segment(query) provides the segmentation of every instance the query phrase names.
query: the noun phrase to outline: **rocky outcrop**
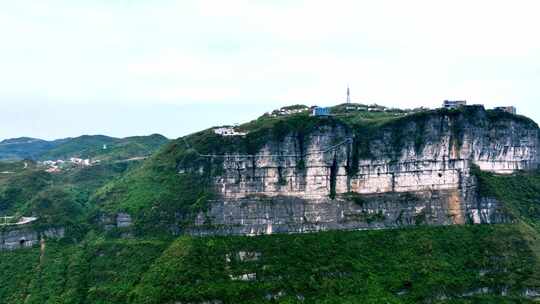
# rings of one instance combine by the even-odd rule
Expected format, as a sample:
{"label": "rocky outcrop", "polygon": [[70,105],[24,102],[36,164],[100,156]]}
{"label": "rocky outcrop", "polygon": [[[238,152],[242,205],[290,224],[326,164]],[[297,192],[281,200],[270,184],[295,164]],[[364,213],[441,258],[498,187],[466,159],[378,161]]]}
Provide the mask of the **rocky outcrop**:
{"label": "rocky outcrop", "polygon": [[132,220],[131,216],[127,213],[119,212],[119,213],[112,215],[110,215],[102,214],[100,218],[99,219],[99,224],[106,230],[110,230],[116,228],[126,228],[131,226],[132,224]]}
{"label": "rocky outcrop", "polygon": [[116,227],[120,228],[129,227],[131,226],[132,222],[131,216],[129,214],[125,213],[118,213],[116,217]]}
{"label": "rocky outcrop", "polygon": [[57,228],[49,228],[45,230],[41,231],[36,230],[29,227],[24,228],[11,229],[0,231],[0,251],[5,250],[12,250],[32,247],[39,244],[41,239],[46,238],[63,238],[65,234],[65,229],[61,227]]}
{"label": "rocky outcrop", "polygon": [[503,174],[538,168],[538,128],[535,124],[514,116],[492,117],[481,107],[470,107],[459,114],[430,113],[397,120],[369,133],[338,124],[319,128],[300,141],[297,134],[291,133],[281,141],[269,141],[254,155],[229,154],[223,160],[223,174],[214,180],[218,198],[211,202],[209,210],[198,215],[194,225],[188,232],[194,234],[261,234],[315,231],[334,229],[364,229],[387,228],[419,224],[442,225],[473,223],[497,223],[511,220],[496,200],[479,197],[475,177],[471,173],[471,166],[476,165],[482,170]]}
{"label": "rocky outcrop", "polygon": [[99,218],[98,223],[104,230],[114,233],[119,233],[118,236],[125,238],[132,238],[133,234],[130,228],[133,223],[132,217],[128,213],[120,212],[115,214],[109,215],[105,214],[101,214]]}

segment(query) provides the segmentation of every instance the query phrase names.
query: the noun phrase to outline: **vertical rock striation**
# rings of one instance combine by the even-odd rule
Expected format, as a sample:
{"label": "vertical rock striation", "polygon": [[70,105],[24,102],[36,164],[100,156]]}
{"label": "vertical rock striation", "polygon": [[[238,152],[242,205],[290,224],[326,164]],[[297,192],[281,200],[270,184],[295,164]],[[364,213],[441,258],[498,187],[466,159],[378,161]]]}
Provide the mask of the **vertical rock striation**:
{"label": "vertical rock striation", "polygon": [[223,174],[215,179],[215,185],[218,198],[212,202],[208,211],[198,215],[195,227],[188,231],[194,234],[268,234],[278,232],[300,232],[333,229],[360,229],[385,228],[419,224],[442,225],[472,223],[497,223],[511,220],[497,201],[479,197],[476,188],[476,179],[471,173],[471,166],[500,174],[507,174],[520,170],[529,170],[538,168],[538,126],[520,117],[504,115],[500,118],[480,107],[468,107],[465,111],[454,114],[434,112],[403,118],[369,131],[339,125],[319,127],[299,143],[298,136],[292,133],[279,142],[269,141],[253,156],[230,154],[223,160]]}

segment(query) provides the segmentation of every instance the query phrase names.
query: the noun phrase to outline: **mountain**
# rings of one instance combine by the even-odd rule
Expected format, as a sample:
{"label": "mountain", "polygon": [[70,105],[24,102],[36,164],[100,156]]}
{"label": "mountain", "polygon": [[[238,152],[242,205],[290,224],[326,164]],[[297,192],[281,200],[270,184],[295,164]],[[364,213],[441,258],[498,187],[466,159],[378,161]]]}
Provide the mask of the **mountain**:
{"label": "mountain", "polygon": [[50,141],[26,137],[20,137],[22,138],[8,139],[0,141],[0,160],[11,160],[34,159],[38,158],[42,154],[49,150],[54,148],[66,141],[65,139]]}
{"label": "mountain", "polygon": [[160,135],[130,137],[121,139],[99,135],[95,136],[85,136],[48,142],[36,139],[24,138],[3,141],[7,144],[26,145],[34,152],[37,143],[49,149],[33,155],[37,159],[43,160],[54,159],[62,159],[67,160],[72,157],[83,158],[91,158],[101,162],[95,162],[90,166],[67,166],[59,173],[48,173],[49,167],[29,160],[0,162],[0,216],[25,215],[39,216],[44,220],[44,214],[51,214],[52,218],[47,221],[52,222],[65,222],[74,223],[85,217],[92,207],[88,203],[90,195],[108,182],[119,177],[126,171],[139,165],[142,159],[151,154],[169,140]]}
{"label": "mountain", "polygon": [[139,136],[123,138],[117,138],[100,135],[86,135],[79,137],[62,139],[51,141],[24,137],[15,139],[10,139],[0,142],[0,160],[21,160],[25,159],[38,160],[45,160],[68,159],[72,157],[85,158],[96,158],[102,160],[114,160],[140,156],[146,156],[151,154],[159,147],[169,141],[164,136],[157,134],[146,136]]}
{"label": "mountain", "polygon": [[441,225],[472,223],[505,223],[512,220],[499,201],[479,195],[475,171],[509,174],[522,170],[538,169],[539,157],[538,125],[527,118],[497,111],[487,111],[482,107],[473,106],[452,110],[442,109],[409,114],[394,112],[345,111],[344,106],[333,109],[335,116],[325,117],[310,116],[308,111],[277,117],[269,115],[237,127],[226,135],[219,134],[222,129],[210,129],[176,140],[153,157],[140,168],[96,194],[96,201],[117,212],[126,212],[137,216],[135,225],[149,223],[149,229],[160,228],[155,223],[163,223],[163,231],[175,230],[194,235],[221,234],[239,235],[317,231],[339,229],[391,228],[422,224]]}
{"label": "mountain", "polygon": [[157,134],[146,136],[139,136],[123,138],[114,138],[101,135],[89,136],[87,135],[70,139],[64,143],[40,155],[39,158],[43,160],[50,159],[67,159],[71,157],[99,159],[100,160],[117,160],[140,156],[147,156],[156,151],[159,147],[168,142],[167,137]]}
{"label": "mountain", "polygon": [[[0,298],[6,303],[462,303],[532,303],[540,298],[540,209],[539,132],[537,123],[525,117],[473,106],[449,110],[402,110],[352,104],[331,107],[331,116],[311,116],[309,107],[295,106],[271,112],[243,125],[211,128],[166,143],[145,160],[132,162],[104,162],[99,165],[52,174],[46,173],[36,164],[11,163],[4,166],[13,174],[0,175],[0,203],[2,214],[37,218],[29,224],[0,226]],[[51,154],[105,157],[83,145],[74,144]],[[103,144],[104,138],[79,139],[93,146]]]}

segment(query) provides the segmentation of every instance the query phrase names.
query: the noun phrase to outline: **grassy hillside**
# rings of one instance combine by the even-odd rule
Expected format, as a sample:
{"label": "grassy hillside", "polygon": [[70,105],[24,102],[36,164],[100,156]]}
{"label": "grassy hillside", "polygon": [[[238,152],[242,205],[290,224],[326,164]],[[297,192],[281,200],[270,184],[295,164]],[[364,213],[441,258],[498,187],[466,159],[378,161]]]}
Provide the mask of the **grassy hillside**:
{"label": "grassy hillside", "polygon": [[102,160],[117,160],[140,156],[146,156],[151,154],[168,141],[164,136],[157,134],[146,136],[138,136],[123,138],[117,138],[100,135],[86,135],[74,138],[70,138],[48,141],[26,137],[1,141],[0,144],[0,161],[15,161],[27,159],[36,160],[45,160],[68,159],[71,157],[88,158],[96,158]]}
{"label": "grassy hillside", "polygon": [[26,159],[37,159],[41,155],[47,151],[52,149],[66,141],[64,139],[53,141],[47,141],[33,138],[24,137],[18,138],[0,141],[0,161],[14,161]]}
{"label": "grassy hillside", "polygon": [[[40,218],[39,222],[44,225],[53,224],[60,225],[68,223],[76,223],[82,221],[90,216],[95,207],[89,203],[89,199],[98,189],[114,179],[118,178],[131,169],[138,166],[141,162],[117,162],[113,160],[123,160],[139,156],[145,156],[153,153],[168,140],[159,134],[150,136],[132,137],[121,139],[102,136],[84,136],[74,139],[67,140],[48,152],[48,156],[43,158],[96,157],[103,160],[100,164],[88,167],[73,167],[56,174],[47,173],[44,168],[31,161],[22,161],[0,162],[0,216],[36,216]],[[14,143],[28,142],[33,139],[18,139],[7,142]],[[103,144],[107,145],[107,149],[103,149]]]}
{"label": "grassy hillside", "polygon": [[487,197],[495,197],[500,199],[505,202],[505,206],[514,216],[519,218],[527,224],[540,231],[540,199],[539,195],[540,191],[540,171],[532,172],[518,172],[512,175],[504,176],[500,176],[486,172],[482,172],[476,168],[475,173],[480,181],[480,194]]}
{"label": "grassy hillside", "polygon": [[[132,239],[128,240],[105,238],[91,234],[80,244],[49,241],[43,253],[37,248],[13,252],[0,252],[0,297],[9,303],[47,303],[201,303],[205,301],[217,300],[230,303],[527,303],[520,296],[525,289],[540,286],[538,275],[530,265],[538,264],[527,237],[514,225],[495,226],[429,227],[401,230],[349,232],[330,232],[302,235],[280,235],[256,237],[215,237],[199,238],[183,237],[173,240]],[[487,294],[480,293],[483,288]]]}
{"label": "grassy hillside", "polygon": [[126,159],[131,157],[146,156],[151,154],[169,140],[163,136],[156,134],[148,136],[142,136],[122,138],[122,139],[99,135],[91,136],[87,135],[70,139],[66,142],[54,148],[39,156],[40,160],[55,159],[68,159],[72,157],[97,159],[102,160],[115,160]]}
{"label": "grassy hillside", "polygon": [[74,224],[85,219],[94,208],[89,202],[89,198],[98,189],[107,183],[119,177],[131,169],[138,166],[141,162],[131,162],[127,163],[106,163],[89,167],[74,168],[59,174],[46,173],[41,167],[29,166],[25,169],[20,165],[15,167],[19,169],[12,174],[0,175],[0,216],[39,216],[41,224],[53,224],[60,225],[70,223]]}

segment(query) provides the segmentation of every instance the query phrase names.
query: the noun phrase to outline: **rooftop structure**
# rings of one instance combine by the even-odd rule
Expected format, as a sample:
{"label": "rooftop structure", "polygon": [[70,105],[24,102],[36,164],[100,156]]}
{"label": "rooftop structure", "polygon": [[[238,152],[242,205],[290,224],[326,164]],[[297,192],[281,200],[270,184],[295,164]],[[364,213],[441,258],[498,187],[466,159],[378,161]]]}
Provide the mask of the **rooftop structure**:
{"label": "rooftop structure", "polygon": [[311,110],[310,109],[310,108],[304,105],[295,105],[293,106],[283,107],[274,111],[265,113],[265,115],[268,115],[273,117],[286,116],[300,113]]}
{"label": "rooftop structure", "polygon": [[463,106],[466,106],[467,103],[466,100],[445,100],[443,104],[443,108],[450,109],[456,109]]}
{"label": "rooftop structure", "polygon": [[35,217],[25,217],[7,216],[3,216],[1,217],[0,218],[0,226],[18,225],[22,225],[30,223],[37,220],[39,218]]}
{"label": "rooftop structure", "polygon": [[90,164],[90,159],[86,159],[76,158],[72,157],[71,159],[70,157],[70,162],[74,164],[86,166],[89,166]]}
{"label": "rooftop structure", "polygon": [[345,108],[345,110],[350,111],[368,111],[369,107],[368,106],[360,105],[350,104],[352,105],[347,105]]}
{"label": "rooftop structure", "polygon": [[247,134],[244,132],[239,132],[235,131],[234,127],[226,126],[227,127],[222,127],[214,128],[214,132],[219,135],[224,136],[244,136]]}
{"label": "rooftop structure", "polygon": [[320,117],[330,116],[330,108],[326,107],[316,107],[313,109],[312,116],[322,116]]}
{"label": "rooftop structure", "polygon": [[46,172],[51,173],[56,173],[61,172],[61,169],[57,166],[52,166],[48,168],[44,171]]}
{"label": "rooftop structure", "polygon": [[516,114],[517,112],[515,107],[513,106],[498,106],[500,107],[495,107],[496,112],[497,111],[501,111],[513,114]]}

